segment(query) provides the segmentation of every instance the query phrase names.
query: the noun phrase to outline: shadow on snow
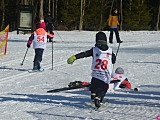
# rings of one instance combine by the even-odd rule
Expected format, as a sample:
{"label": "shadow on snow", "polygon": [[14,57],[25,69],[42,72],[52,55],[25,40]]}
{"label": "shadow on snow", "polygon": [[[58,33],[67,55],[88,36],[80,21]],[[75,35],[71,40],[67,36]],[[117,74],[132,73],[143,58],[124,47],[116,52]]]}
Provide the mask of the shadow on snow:
{"label": "shadow on snow", "polygon": [[23,71],[28,71],[28,69],[25,69],[13,68],[5,66],[0,66],[0,71],[1,69],[4,70],[10,70]]}

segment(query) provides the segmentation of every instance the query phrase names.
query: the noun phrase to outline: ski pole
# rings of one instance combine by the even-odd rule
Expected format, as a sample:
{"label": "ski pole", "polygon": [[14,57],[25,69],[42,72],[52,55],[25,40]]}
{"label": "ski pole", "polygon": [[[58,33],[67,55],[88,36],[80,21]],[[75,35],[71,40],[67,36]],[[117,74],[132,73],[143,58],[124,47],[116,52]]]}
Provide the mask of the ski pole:
{"label": "ski pole", "polygon": [[52,41],[52,71],[53,69],[53,39]]}
{"label": "ski pole", "polygon": [[27,49],[22,62],[21,65],[23,65],[26,55],[28,51],[28,47]]}
{"label": "ski pole", "polygon": [[56,31],[62,42],[64,42],[58,32]]}
{"label": "ski pole", "polygon": [[[63,43],[64,41],[59,34],[57,30],[55,30],[57,34],[61,40]],[[53,28],[55,29],[54,25]]]}
{"label": "ski pole", "polygon": [[[115,57],[116,55],[116,59],[117,57],[120,46],[121,43],[119,43],[116,53]],[[113,68],[112,73],[114,69],[114,67],[115,63],[114,65],[113,63]]]}
{"label": "ski pole", "polygon": [[119,43],[116,53],[116,58],[120,47],[120,45],[121,43]]}

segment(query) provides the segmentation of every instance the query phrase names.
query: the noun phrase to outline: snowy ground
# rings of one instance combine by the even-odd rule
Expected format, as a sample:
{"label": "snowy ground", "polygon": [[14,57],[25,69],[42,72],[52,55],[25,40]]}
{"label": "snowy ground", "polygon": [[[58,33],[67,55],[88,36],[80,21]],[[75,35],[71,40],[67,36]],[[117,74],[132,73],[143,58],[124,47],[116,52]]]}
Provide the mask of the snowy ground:
{"label": "snowy ground", "polygon": [[[121,39],[125,42],[121,44],[118,54],[117,61],[114,67],[114,69],[119,66],[124,68],[125,74],[132,84],[133,88],[138,86],[139,90],[138,92],[130,91],[122,91],[108,92],[105,97],[105,99],[109,99],[109,104],[100,112],[96,111],[92,112],[84,103],[90,101],[90,92],[86,89],[75,90],[57,93],[47,93],[45,92],[51,89],[67,86],[69,82],[76,81],[90,81],[90,67],[92,58],[86,58],[75,61],[73,65],[68,65],[66,62],[68,57],[79,52],[90,49],[95,43],[95,36],[96,32],[84,31],[81,32],[77,31],[54,31],[55,33],[54,54],[53,71],[52,68],[52,44],[47,42],[47,48],[44,53],[43,60],[43,64],[45,71],[41,73],[28,73],[28,69],[32,69],[34,53],[32,47],[29,49],[25,60],[23,66],[19,65],[21,64],[27,49],[26,44],[30,34],[21,34],[17,35],[15,31],[9,33],[7,56],[0,57],[0,120],[156,120],[157,115],[160,115],[160,81],[159,77],[160,65],[160,31],[121,31],[120,34]],[[118,46],[114,38],[114,44],[110,44],[108,45],[113,48],[115,54]],[[109,36],[109,32],[105,31],[106,35]]]}

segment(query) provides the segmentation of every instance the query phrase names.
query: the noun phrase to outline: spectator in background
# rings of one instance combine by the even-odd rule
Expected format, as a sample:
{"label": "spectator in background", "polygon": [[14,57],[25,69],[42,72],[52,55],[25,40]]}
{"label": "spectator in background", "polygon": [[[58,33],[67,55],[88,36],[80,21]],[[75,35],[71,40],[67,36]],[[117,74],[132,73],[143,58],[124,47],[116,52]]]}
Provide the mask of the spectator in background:
{"label": "spectator in background", "polygon": [[111,15],[109,15],[108,21],[108,25],[110,28],[109,44],[110,42],[112,45],[113,41],[113,32],[115,32],[117,43],[121,43],[124,42],[120,40],[118,28],[119,23],[118,18],[117,14],[118,16],[118,10],[117,9],[113,9],[111,13]]}
{"label": "spectator in background", "polygon": [[[53,20],[52,16],[51,18],[51,13],[49,12],[45,18],[44,21],[46,24],[46,31],[51,34],[54,35],[53,28],[54,27],[52,22]],[[50,40],[49,38],[49,42],[52,42],[51,38]],[[48,43],[48,40],[47,41]]]}

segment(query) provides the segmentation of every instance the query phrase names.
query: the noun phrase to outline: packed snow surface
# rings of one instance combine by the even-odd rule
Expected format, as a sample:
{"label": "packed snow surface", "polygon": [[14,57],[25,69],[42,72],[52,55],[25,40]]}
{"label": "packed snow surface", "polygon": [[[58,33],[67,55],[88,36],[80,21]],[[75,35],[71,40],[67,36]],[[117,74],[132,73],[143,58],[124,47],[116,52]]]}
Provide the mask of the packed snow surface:
{"label": "packed snow surface", "polygon": [[[17,36],[16,31],[10,32],[9,31],[7,54],[8,55],[0,57],[0,120],[156,120],[156,117],[160,115],[160,79],[159,75],[160,69],[160,31],[120,31],[120,37],[123,42],[120,46],[117,56],[117,60],[113,70],[117,67],[122,67],[124,70],[126,75],[131,83],[133,88],[137,87],[140,91],[108,91],[104,99],[108,99],[109,102],[105,108],[103,108],[99,111],[92,111],[85,104],[86,102],[90,102],[90,91],[86,88],[55,93],[47,93],[48,90],[67,86],[69,82],[78,81],[85,81],[90,82],[91,78],[90,74],[91,70],[92,57],[76,60],[71,66],[66,62],[69,57],[80,52],[91,49],[91,48],[95,43],[95,34],[99,31],[54,31],[55,34],[53,46],[53,71],[52,68],[52,43],[48,41],[46,50],[44,51],[42,64],[45,70],[44,72],[28,73],[28,70],[33,68],[34,51],[32,47],[27,50],[26,46],[30,33],[24,35],[21,31]],[[118,46],[114,35],[113,44],[108,44],[116,54]],[[26,51],[27,53],[23,65],[20,65],[24,58]],[[109,31],[104,31],[108,39],[109,35]]]}

